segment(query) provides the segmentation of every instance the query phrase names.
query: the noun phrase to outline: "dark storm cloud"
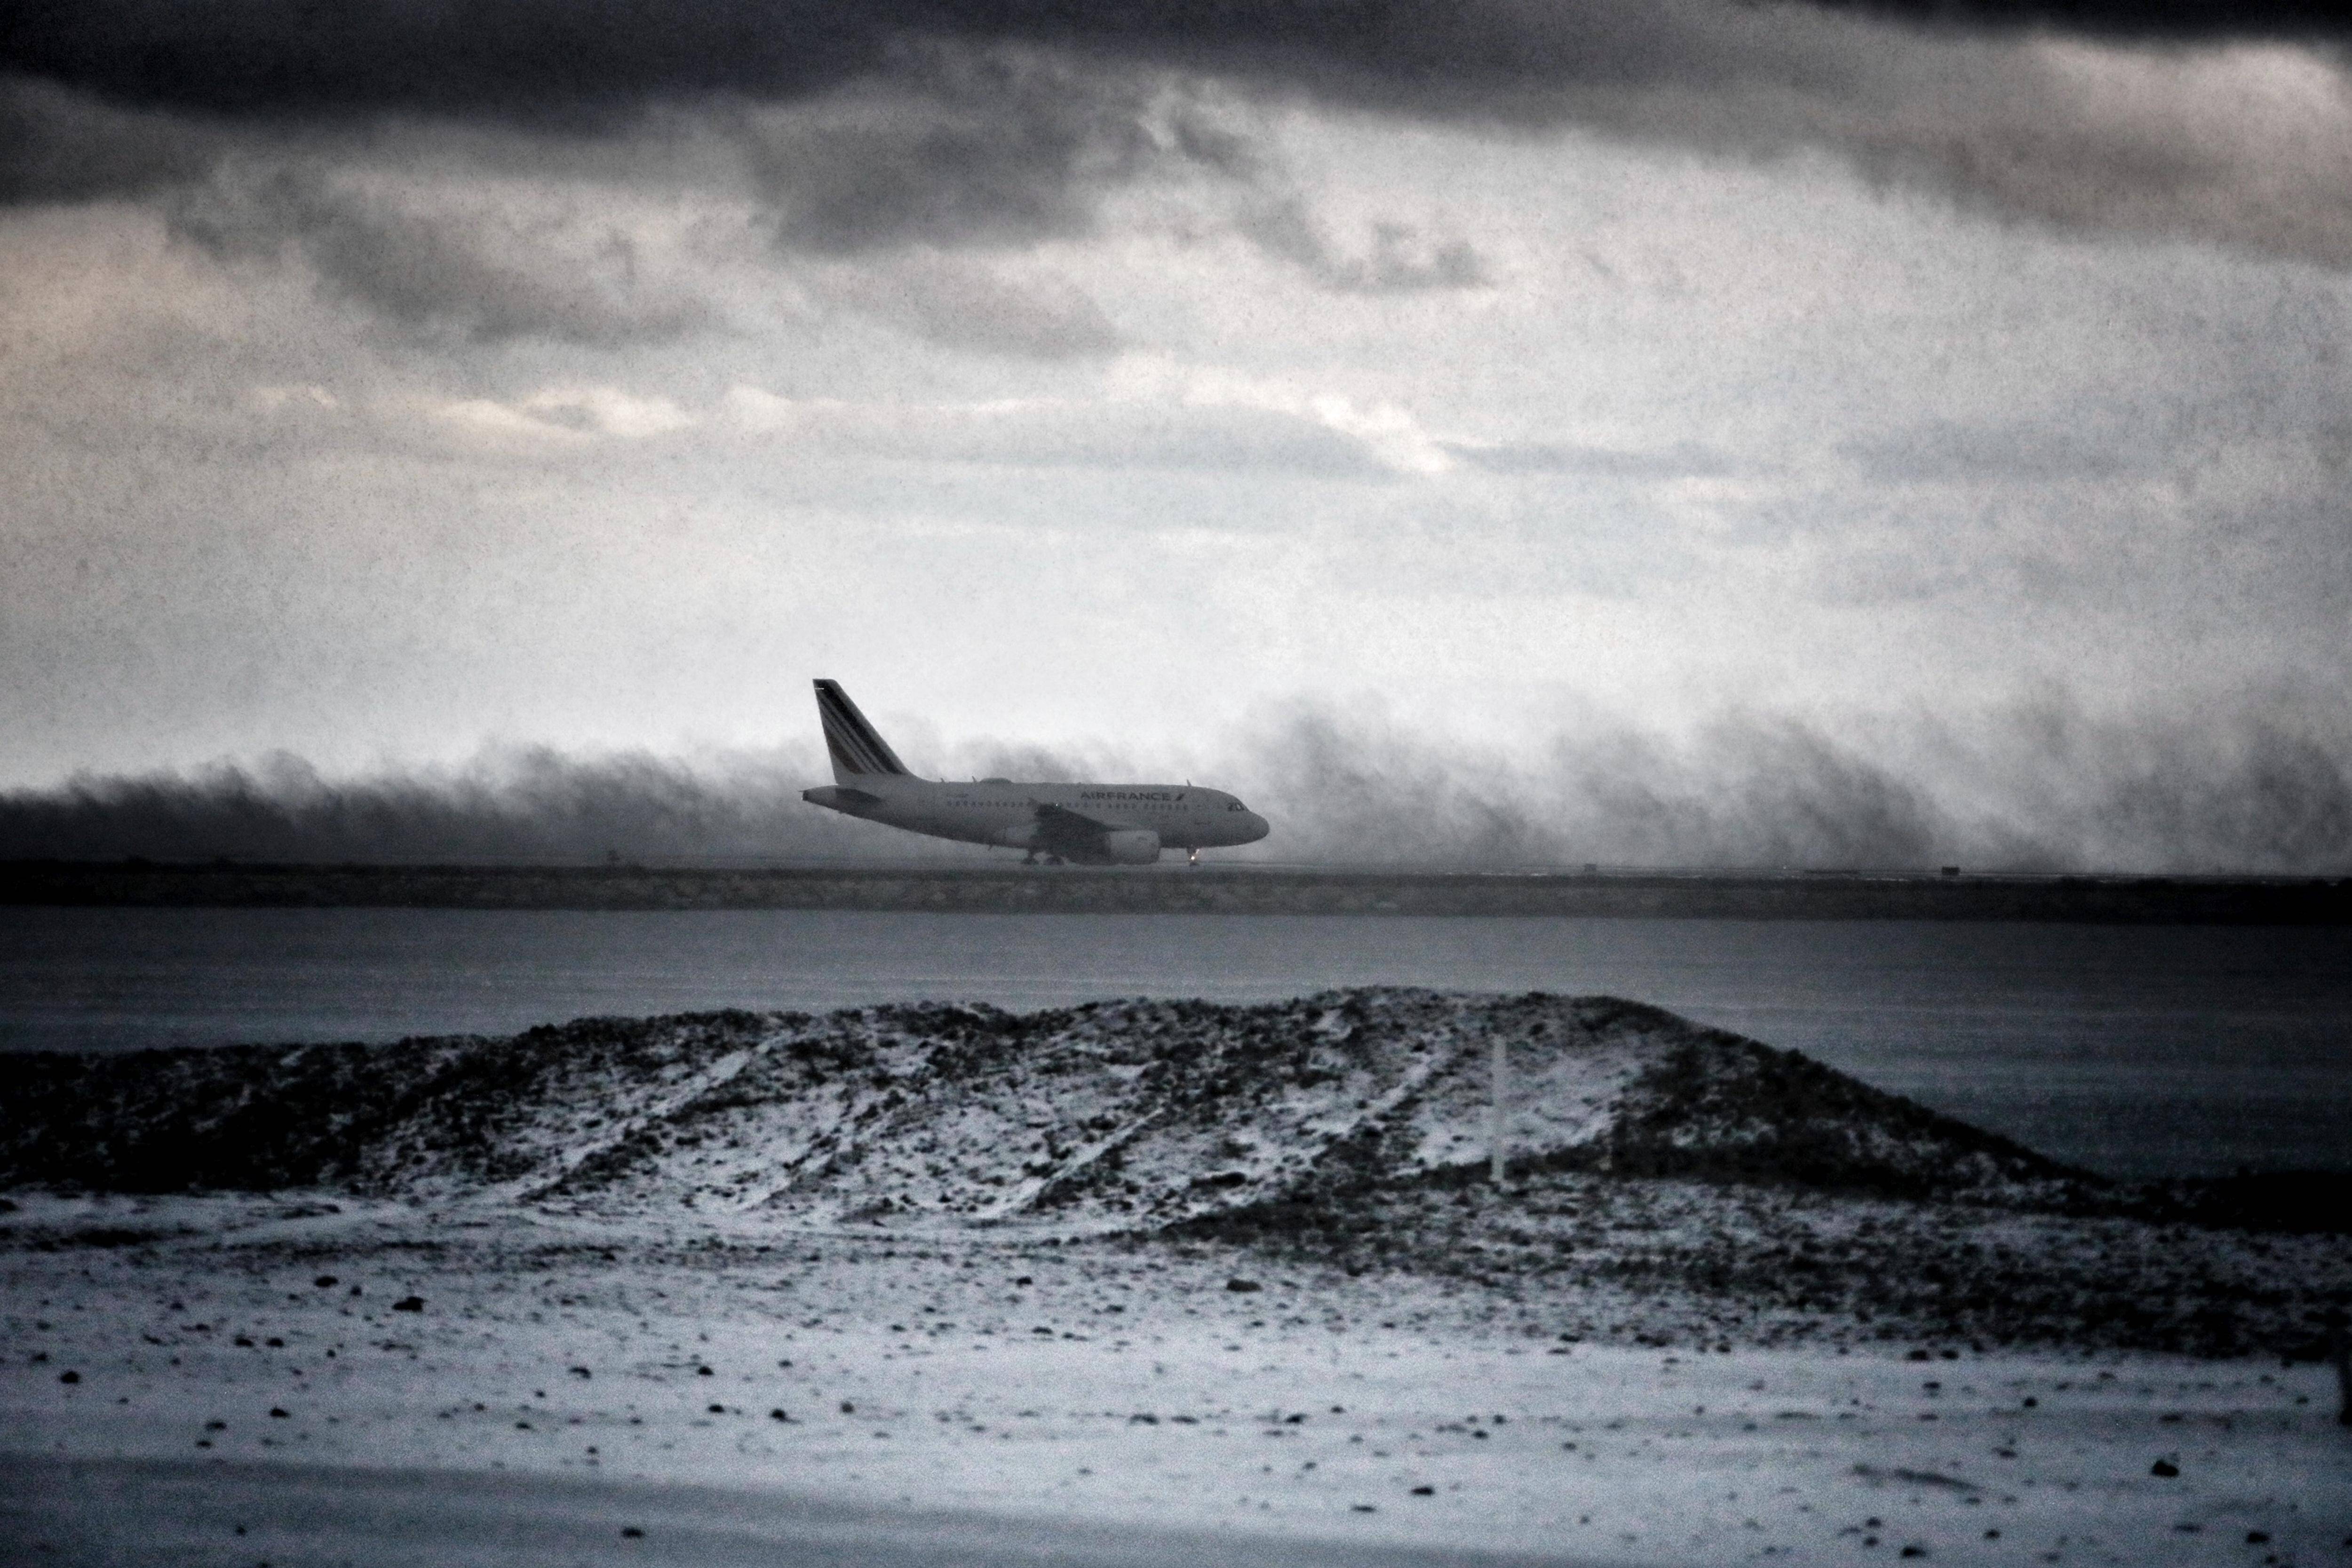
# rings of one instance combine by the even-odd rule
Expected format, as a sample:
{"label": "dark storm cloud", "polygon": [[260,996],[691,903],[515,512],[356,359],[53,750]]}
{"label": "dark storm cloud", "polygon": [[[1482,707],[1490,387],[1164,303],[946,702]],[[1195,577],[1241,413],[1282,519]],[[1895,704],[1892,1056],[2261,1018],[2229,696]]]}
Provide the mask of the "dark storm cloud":
{"label": "dark storm cloud", "polygon": [[[944,38],[1074,47],[1223,71],[1246,70],[1398,102],[1545,89],[1568,82],[1707,81],[1748,72],[1730,44],[1795,31],[1806,6],[1730,6],[1701,0],[1486,0],[1443,7],[1405,6],[1390,0],[1138,0],[1076,6],[1061,0],[482,0],[462,6],[428,0],[373,0],[322,8],[305,0],[257,0],[194,6],[170,0],[20,0],[0,26],[0,67],[92,89],[114,99],[228,113],[306,115],[389,110],[567,118],[715,93],[793,99],[876,73],[908,39]],[[2246,37],[2344,37],[2352,32],[2340,9],[2299,0],[2137,5],[1992,0],[1881,0],[1836,7],[1853,15],[1955,30],[2056,31],[2164,41]]]}
{"label": "dark storm cloud", "polygon": [[887,82],[839,95],[808,115],[767,119],[747,114],[733,122],[755,185],[772,209],[777,243],[787,250],[845,257],[914,244],[986,245],[1076,236],[1089,229],[1098,196],[1150,173],[1193,168],[1227,175],[1247,174],[1254,164],[1248,146],[1148,77],[1076,68],[1066,60],[1021,52],[972,52],[927,47],[892,51]]}
{"label": "dark storm cloud", "polygon": [[813,105],[709,100],[691,113],[663,108],[488,136],[429,121],[136,113],[42,82],[0,80],[0,200],[56,201],[159,193],[174,231],[221,258],[299,259],[331,292],[425,338],[488,341],[531,337],[608,347],[725,324],[726,312],[686,279],[694,268],[648,268],[627,218],[652,193],[698,185],[730,216],[703,214],[699,233],[683,240],[689,260],[745,260],[761,239],[784,259],[870,265],[917,258],[859,282],[839,268],[810,284],[818,294],[953,348],[1048,359],[1115,353],[1120,339],[1100,308],[1065,282],[1011,280],[937,261],[940,251],[1007,249],[1088,233],[1102,196],[1150,174],[1244,184],[1256,170],[1250,147],[1171,83],[1028,54],[908,47],[891,50],[887,72]]}
{"label": "dark storm cloud", "polygon": [[593,123],[597,116],[655,100],[726,92],[796,97],[869,71],[908,20],[904,5],[845,6],[811,0],[694,0],[653,5],[634,0],[490,0],[461,5],[436,0],[359,0],[331,6],[286,0],[189,5],[168,0],[18,0],[0,24],[0,66],[91,89],[119,101],[166,105],[218,114],[301,117],[403,111]]}
{"label": "dark storm cloud", "polygon": [[47,82],[0,75],[0,204],[76,202],[136,195],[202,177],[214,165],[224,138],[189,126],[165,112],[122,110]]}
{"label": "dark storm cloud", "polygon": [[487,207],[454,208],[417,195],[404,201],[341,184],[325,170],[298,166],[244,180],[227,174],[184,192],[170,204],[174,229],[217,255],[235,258],[299,251],[329,288],[419,333],[482,341],[532,337],[600,346],[669,338],[712,323],[714,310],[689,292],[663,287],[643,276],[634,239],[617,226]]}
{"label": "dark storm cloud", "polygon": [[2096,37],[2166,42],[2190,42],[2221,38],[2340,39],[2352,30],[2343,8],[2330,0],[2251,0],[2243,5],[2219,0],[1828,0],[1832,7],[1869,15],[1956,27],[2052,29],[2080,32]]}
{"label": "dark storm cloud", "polygon": [[[1936,187],[1961,203],[2065,226],[2203,238],[2339,266],[2352,265],[2352,179],[2340,126],[2304,121],[2341,112],[2340,91],[2265,78],[2276,62],[2221,60],[2177,47],[2278,40],[2339,44],[2352,33],[2335,10],[2303,5],[1944,4],[1765,6],[1718,0],[1483,0],[1430,8],[1378,0],[1228,0],[1074,6],[1054,0],[698,0],[656,6],[607,0],[491,0],[467,6],[389,1],[321,8],[296,0],[191,6],[163,0],[50,0],[15,6],[0,27],[0,72],[79,89],[121,107],[173,110],[193,128],[187,146],[127,132],[82,140],[40,121],[0,147],[0,192],[28,195],[168,180],[223,125],[301,127],[415,116],[507,124],[592,139],[636,133],[663,112],[823,101],[881,85],[898,95],[865,124],[835,123],[827,137],[748,135],[748,162],[776,200],[780,243],[838,254],[913,242],[983,243],[1080,232],[1104,188],[1170,163],[1237,170],[1247,153],[1204,118],[1154,127],[1136,106],[1154,73],[1394,114],[1530,128],[1572,126],[1751,156],[1826,145],[1875,176]],[[1260,239],[1344,289],[1462,285],[1482,270],[1466,247],[1327,264],[1311,233],[1284,228],[1278,205],[1259,216]],[[2123,63],[2051,58],[2043,45],[2073,37],[2134,47]],[[37,118],[66,110],[19,95]]]}
{"label": "dark storm cloud", "polygon": [[[1672,740],[1625,723],[1579,724],[1532,762],[1473,753],[1399,725],[1320,706],[1301,707],[1247,737],[1229,755],[1180,771],[1241,792],[1277,826],[1263,853],[1286,861],[1496,868],[1582,864],[1697,868],[1921,868],[1957,861],[1978,868],[2339,874],[2352,868],[2352,739],[2287,708],[2250,702],[2232,719],[2098,720],[2051,699],[1983,716],[1969,726],[1832,726],[1761,714],[1732,714],[1691,739]],[[292,757],[195,773],[78,778],[58,788],[0,795],[0,858],[428,861],[821,858],[973,854],[806,807],[797,791],[824,777],[813,749],[692,765],[644,754],[575,759],[543,750],[502,753],[463,771],[329,781]],[[985,742],[952,748],[953,775],[1063,780],[1162,773],[1109,755]]]}

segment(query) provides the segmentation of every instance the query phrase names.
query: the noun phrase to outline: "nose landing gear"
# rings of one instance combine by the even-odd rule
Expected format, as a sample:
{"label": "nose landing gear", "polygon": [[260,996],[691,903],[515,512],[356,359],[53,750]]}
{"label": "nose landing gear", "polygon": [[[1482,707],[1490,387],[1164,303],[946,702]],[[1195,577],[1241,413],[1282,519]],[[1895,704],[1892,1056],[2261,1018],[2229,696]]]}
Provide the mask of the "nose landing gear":
{"label": "nose landing gear", "polygon": [[1187,865],[1196,869],[1200,863],[1198,847],[1193,847],[1188,852]]}

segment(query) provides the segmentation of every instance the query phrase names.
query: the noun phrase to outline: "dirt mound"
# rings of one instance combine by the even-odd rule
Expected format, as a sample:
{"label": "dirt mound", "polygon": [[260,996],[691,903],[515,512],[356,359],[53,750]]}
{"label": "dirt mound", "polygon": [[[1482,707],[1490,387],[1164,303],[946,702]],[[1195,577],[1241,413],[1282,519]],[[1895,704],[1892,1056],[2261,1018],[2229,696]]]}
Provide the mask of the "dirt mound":
{"label": "dirt mound", "polygon": [[1877,1089],[1802,1056],[1721,1032],[1691,1030],[1664,1047],[1617,1107],[1607,1134],[1592,1143],[1562,1150],[1549,1162],[1556,1168],[1597,1170],[1629,1175],[1687,1175],[1735,1180],[1773,1181],[1910,1198],[2009,1194],[2020,1200],[2044,1198],[2053,1183],[2077,1187],[2093,1180],[2010,1141]]}
{"label": "dirt mound", "polygon": [[1255,1006],[1138,1000],[1024,1015],[952,1005],[871,1008],[823,1016],[724,1013],[640,1020],[591,1019],[501,1039],[463,1037],[399,1043],[18,1058],[0,1124],[0,1183],[124,1191],[320,1187],[439,1198],[485,1193],[604,1212],[669,1208],[763,1213],[805,1224],[1017,1224],[1144,1228],[1478,1169],[1486,1157],[1491,1042],[1503,1040],[1511,1063],[1510,1146],[1521,1167],[1779,1181],[1901,1195],[2024,1202],[2077,1176],[2017,1146],[1787,1053],[1616,999],[1476,995],[1370,988]]}
{"label": "dirt mound", "polygon": [[391,1193],[433,1186],[472,1187],[529,1176],[604,1116],[599,1102],[656,1102],[667,1086],[686,1082],[772,1022],[745,1013],[639,1021],[593,1019],[503,1039],[464,1036],[388,1044],[171,1049],[107,1057],[39,1053],[13,1058],[13,1085],[0,1113],[0,1183],[62,1184],[103,1191],[270,1190],[316,1185]]}

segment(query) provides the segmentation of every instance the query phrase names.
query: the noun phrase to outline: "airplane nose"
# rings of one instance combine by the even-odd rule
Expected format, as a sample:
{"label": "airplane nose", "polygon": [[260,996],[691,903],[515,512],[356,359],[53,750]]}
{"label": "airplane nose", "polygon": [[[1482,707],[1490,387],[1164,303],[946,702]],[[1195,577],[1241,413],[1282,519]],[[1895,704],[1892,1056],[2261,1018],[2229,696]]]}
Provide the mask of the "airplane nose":
{"label": "airplane nose", "polygon": [[1255,842],[1267,837],[1270,832],[1270,825],[1265,817],[1255,813],[1244,813],[1248,834],[1243,842]]}

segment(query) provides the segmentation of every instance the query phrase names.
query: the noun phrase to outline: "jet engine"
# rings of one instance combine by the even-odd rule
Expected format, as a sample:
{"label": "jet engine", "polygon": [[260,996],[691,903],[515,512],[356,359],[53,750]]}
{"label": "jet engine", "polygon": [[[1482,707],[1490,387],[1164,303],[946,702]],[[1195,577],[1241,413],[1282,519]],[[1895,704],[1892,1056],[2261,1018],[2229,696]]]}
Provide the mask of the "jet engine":
{"label": "jet engine", "polygon": [[1109,861],[1114,864],[1131,865],[1151,864],[1159,860],[1161,845],[1157,832],[1141,829],[1119,829],[1106,832],[1103,836],[1103,847]]}

